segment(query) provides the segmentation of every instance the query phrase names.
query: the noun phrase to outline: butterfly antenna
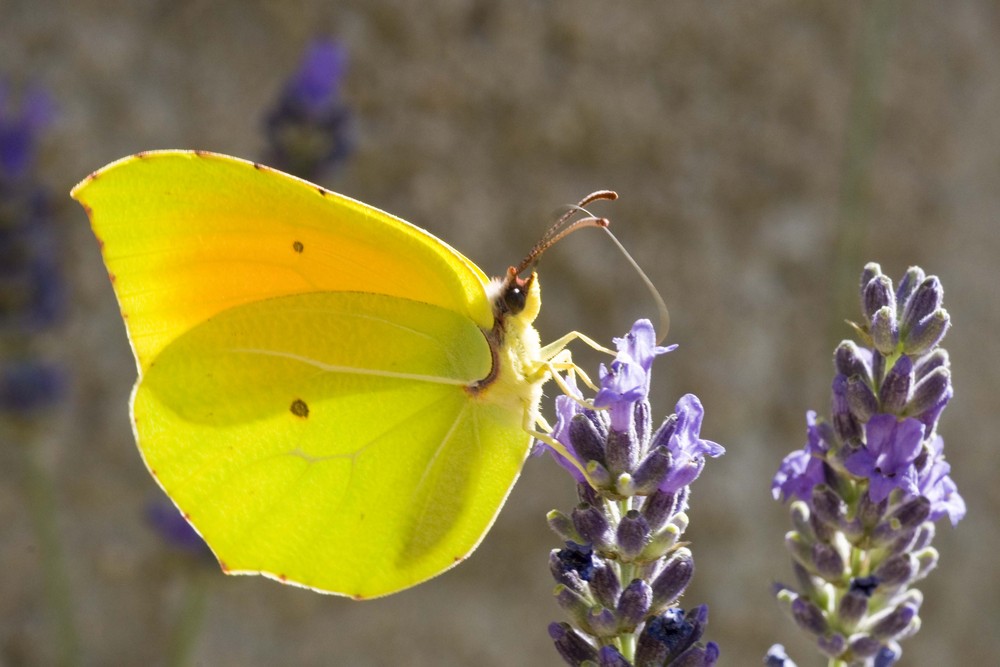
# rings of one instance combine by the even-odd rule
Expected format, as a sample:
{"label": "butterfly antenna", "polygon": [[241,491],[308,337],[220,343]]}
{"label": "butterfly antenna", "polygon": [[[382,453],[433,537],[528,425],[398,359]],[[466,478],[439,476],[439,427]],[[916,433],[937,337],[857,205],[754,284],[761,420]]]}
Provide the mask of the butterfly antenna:
{"label": "butterfly antenna", "polygon": [[[598,200],[615,201],[619,196],[612,190],[599,190],[588,195],[561,215],[529,252],[519,265],[508,270],[506,282],[511,283],[528,268],[533,266],[547,249],[570,234],[580,229],[591,227],[604,229],[617,247],[635,270],[651,294],[659,312],[658,344],[665,340],[670,324],[669,312],[663,299],[651,281],[634,259],[609,229],[609,220],[592,214],[583,207]],[[574,214],[583,212],[585,217],[573,219]]]}
{"label": "butterfly antenna", "polygon": [[604,225],[605,230],[613,242],[619,249],[638,274],[648,289],[656,305],[659,312],[659,320],[660,324],[657,328],[658,333],[657,344],[662,343],[668,332],[670,324],[670,318],[668,309],[662,297],[649,278],[634,259],[608,228]]}
{"label": "butterfly antenna", "polygon": [[[517,274],[522,273],[537,262],[538,258],[549,248],[576,230],[589,227],[601,227],[605,228],[610,224],[608,219],[592,215],[584,208],[587,204],[600,200],[612,201],[618,198],[617,192],[607,190],[599,190],[588,195],[575,205],[569,207],[543,235],[539,241],[533,246],[527,255],[515,269]],[[572,220],[574,215],[582,212],[587,216]]]}

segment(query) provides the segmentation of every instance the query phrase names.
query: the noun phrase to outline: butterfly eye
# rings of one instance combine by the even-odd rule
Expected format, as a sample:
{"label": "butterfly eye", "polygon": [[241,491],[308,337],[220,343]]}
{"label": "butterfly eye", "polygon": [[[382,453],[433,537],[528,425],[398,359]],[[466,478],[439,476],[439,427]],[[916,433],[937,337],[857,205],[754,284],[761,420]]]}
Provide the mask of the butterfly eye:
{"label": "butterfly eye", "polygon": [[510,314],[515,315],[523,311],[526,301],[526,290],[522,287],[518,285],[511,285],[505,292],[503,296],[506,311]]}

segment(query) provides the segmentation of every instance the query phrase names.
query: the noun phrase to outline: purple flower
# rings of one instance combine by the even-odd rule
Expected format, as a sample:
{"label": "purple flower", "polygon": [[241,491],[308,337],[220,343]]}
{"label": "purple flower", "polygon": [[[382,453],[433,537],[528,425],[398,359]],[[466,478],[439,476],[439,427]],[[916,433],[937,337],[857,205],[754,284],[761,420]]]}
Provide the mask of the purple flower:
{"label": "purple flower", "polygon": [[308,114],[317,117],[336,107],[340,101],[339,89],[347,66],[347,51],[342,45],[327,39],[321,39],[313,42],[306,51],[298,69],[291,77],[286,85],[285,94]]}
{"label": "purple flower", "polygon": [[725,453],[725,449],[717,443],[699,438],[704,413],[704,409],[699,399],[694,394],[687,394],[680,399],[675,407],[677,422],[668,442],[668,447],[673,463],[668,474],[659,487],[660,491],[673,492],[695,481],[704,467],[706,456],[715,458]]}
{"label": "purple flower", "polygon": [[[570,436],[570,424],[574,416],[582,412],[582,408],[579,403],[570,396],[560,395],[555,398],[555,406],[557,418],[551,437],[563,445],[569,453],[573,455],[581,465],[585,465],[585,461],[579,461],[579,457],[573,446]],[[578,467],[569,461],[560,453],[550,447],[544,446],[550,451],[557,462],[564,468],[580,483],[585,483],[585,479]]]}
{"label": "purple flower", "polygon": [[785,503],[790,497],[808,501],[811,499],[813,486],[825,482],[823,457],[831,448],[836,436],[829,423],[818,419],[815,411],[809,410],[807,414],[807,443],[803,449],[791,453],[784,458],[772,480],[771,490],[774,499]]}
{"label": "purple flower", "polygon": [[894,488],[901,488],[908,494],[917,495],[917,476],[914,462],[922,449],[923,425],[918,420],[910,418],[899,421],[895,415],[879,414],[872,417],[865,426],[866,444],[846,458],[844,464],[848,471],[855,475],[869,478],[869,496],[873,502],[878,503],[885,499]]}
{"label": "purple flower", "polygon": [[950,464],[942,457],[943,439],[939,436],[935,436],[929,444],[931,452],[931,461],[918,476],[918,483],[919,493],[931,502],[931,512],[929,516],[929,521],[936,521],[947,514],[952,524],[956,525],[965,516],[966,508],[964,500],[957,490],[957,486],[948,474],[950,470]]}
{"label": "purple flower", "polygon": [[351,153],[352,143],[350,135],[350,110],[341,98],[340,89],[346,71],[347,53],[343,46],[329,39],[319,39],[309,46],[298,68],[288,80],[277,103],[266,119],[266,130],[269,142],[269,153],[267,159],[272,165],[309,180],[318,180],[327,169],[340,163]]}
{"label": "purple flower", "polygon": [[0,413],[11,413],[23,415],[34,413],[38,414],[60,399],[65,392],[65,378],[63,373],[53,365],[37,360],[22,360],[6,363],[0,367]]}
{"label": "purple flower", "polygon": [[40,89],[31,89],[24,95],[19,113],[14,112],[9,97],[7,85],[0,80],[0,180],[15,181],[27,175],[33,163],[37,152],[38,138],[43,130],[51,123],[52,113],[51,99],[45,91]]}
{"label": "purple flower", "polygon": [[[690,484],[704,467],[706,456],[717,457],[724,453],[722,446],[699,437],[705,409],[692,393],[678,400],[674,413],[653,433],[648,395],[653,358],[675,348],[656,346],[652,324],[640,319],[626,336],[615,340],[618,352],[613,363],[599,368],[600,386],[593,402],[597,410],[582,407],[576,386],[555,400],[557,420],[550,436],[565,449],[564,455],[549,447],[556,459],[576,480],[580,503],[570,514],[554,511],[549,514],[549,524],[567,546],[550,554],[550,569],[557,583],[556,599],[576,625],[554,624],[548,628],[558,651],[571,666],[597,662],[603,667],[627,667],[631,665],[714,665],[720,652],[714,643],[698,643],[707,623],[707,607],[700,607],[687,614],[674,606],[694,574],[693,557],[679,539],[687,525],[686,510]],[[611,637],[621,637],[621,651],[609,649]],[[586,465],[586,475],[577,467]]]}
{"label": "purple flower", "polygon": [[652,363],[655,357],[673,350],[678,346],[661,347],[656,345],[654,329],[649,321],[644,319],[636,322],[628,334],[621,338],[614,339],[618,352],[615,360],[607,367],[602,363],[599,368],[599,377],[601,388],[595,396],[594,406],[609,409],[612,429],[621,433],[627,433],[632,425],[633,403],[645,399],[648,395]]}
{"label": "purple flower", "polygon": [[657,346],[655,331],[651,322],[645,319],[636,321],[628,334],[621,338],[613,338],[620,356],[625,355],[639,365],[645,373],[649,373],[652,367],[652,363],[656,356],[670,352],[677,348],[676,344],[665,347]]}
{"label": "purple flower", "polygon": [[147,503],[145,517],[149,525],[163,540],[169,547],[200,557],[206,557],[215,560],[206,544],[195,530],[179,511],[172,504],[161,501]]}

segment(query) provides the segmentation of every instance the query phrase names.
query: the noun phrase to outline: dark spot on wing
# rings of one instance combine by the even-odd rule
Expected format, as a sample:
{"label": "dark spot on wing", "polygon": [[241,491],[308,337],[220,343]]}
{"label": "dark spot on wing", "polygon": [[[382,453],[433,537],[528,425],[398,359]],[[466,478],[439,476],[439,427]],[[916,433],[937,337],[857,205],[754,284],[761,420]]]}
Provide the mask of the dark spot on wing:
{"label": "dark spot on wing", "polygon": [[295,240],[292,245],[293,250],[297,253],[302,253],[304,250],[304,246],[301,241]]}
{"label": "dark spot on wing", "polygon": [[321,187],[317,187],[317,191],[318,191],[320,195],[325,196],[329,193],[328,192],[327,190]]}
{"label": "dark spot on wing", "polygon": [[257,170],[263,170],[264,166],[260,163],[257,162],[253,162],[253,167]]}
{"label": "dark spot on wing", "polygon": [[302,418],[307,418],[309,414],[309,409],[306,403],[300,399],[295,399],[291,404],[290,409],[291,413],[296,416]]}

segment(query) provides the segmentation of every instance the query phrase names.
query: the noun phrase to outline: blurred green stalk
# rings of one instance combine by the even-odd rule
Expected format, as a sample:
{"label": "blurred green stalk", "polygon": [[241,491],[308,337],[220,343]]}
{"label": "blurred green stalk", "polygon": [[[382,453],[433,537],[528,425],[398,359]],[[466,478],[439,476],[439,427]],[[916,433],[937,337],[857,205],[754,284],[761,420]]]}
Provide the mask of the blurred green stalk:
{"label": "blurred green stalk", "polygon": [[56,496],[52,481],[40,461],[38,447],[32,446],[27,429],[19,429],[27,435],[20,448],[23,453],[29,513],[36,533],[44,580],[46,599],[55,627],[55,643],[58,666],[71,667],[80,664],[79,639],[76,629],[68,576],[63,564],[57,523]]}

